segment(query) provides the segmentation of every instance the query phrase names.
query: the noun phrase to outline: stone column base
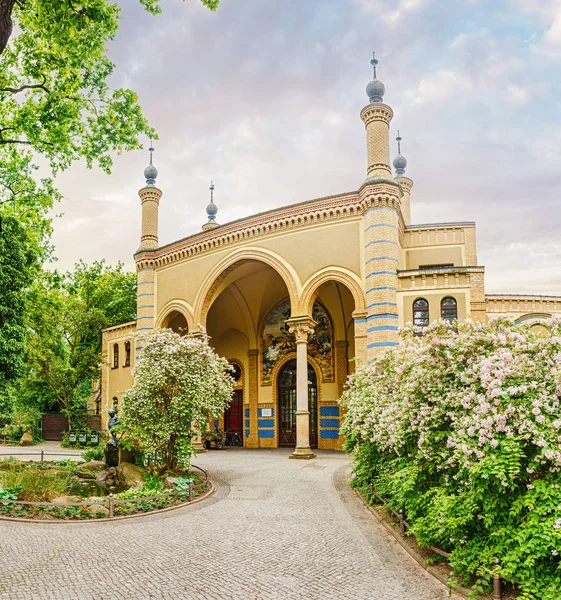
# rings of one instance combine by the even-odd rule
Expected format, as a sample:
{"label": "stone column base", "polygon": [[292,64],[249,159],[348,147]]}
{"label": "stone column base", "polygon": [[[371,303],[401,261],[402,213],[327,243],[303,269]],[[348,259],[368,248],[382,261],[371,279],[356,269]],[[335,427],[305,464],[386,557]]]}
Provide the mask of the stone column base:
{"label": "stone column base", "polygon": [[293,453],[288,457],[291,459],[309,460],[315,458],[316,456],[312,451],[310,447],[296,447]]}

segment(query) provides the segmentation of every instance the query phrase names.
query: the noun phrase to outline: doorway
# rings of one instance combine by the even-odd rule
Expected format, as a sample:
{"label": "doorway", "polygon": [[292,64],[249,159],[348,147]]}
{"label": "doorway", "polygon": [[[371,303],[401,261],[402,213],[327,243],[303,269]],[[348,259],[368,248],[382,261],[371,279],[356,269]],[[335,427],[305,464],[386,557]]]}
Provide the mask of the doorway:
{"label": "doorway", "polygon": [[[288,447],[292,448],[296,446],[296,412],[297,408],[296,395],[296,359],[289,361],[284,365],[279,373],[277,381],[278,391],[279,435],[279,447]],[[308,400],[310,440],[310,448],[317,448],[318,439],[317,430],[317,379],[315,371],[308,362]]]}
{"label": "doorway", "polygon": [[235,390],[233,393],[232,401],[229,407],[224,411],[224,432],[232,431],[238,433],[241,439],[243,439],[243,390]]}

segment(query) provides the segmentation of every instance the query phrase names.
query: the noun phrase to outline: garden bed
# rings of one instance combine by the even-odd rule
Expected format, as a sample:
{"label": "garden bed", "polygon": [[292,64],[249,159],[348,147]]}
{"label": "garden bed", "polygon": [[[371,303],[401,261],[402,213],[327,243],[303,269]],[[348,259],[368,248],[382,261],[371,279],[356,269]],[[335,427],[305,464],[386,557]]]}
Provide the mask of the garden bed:
{"label": "garden bed", "polygon": [[0,518],[42,521],[60,521],[95,520],[133,516],[178,507],[210,493],[212,486],[205,471],[193,466],[197,470],[168,472],[158,475],[151,473],[149,469],[135,469],[142,473],[143,481],[137,481],[137,486],[124,490],[123,486],[106,489],[100,484],[95,495],[82,498],[67,494],[76,494],[78,480],[95,482],[103,480],[105,472],[100,464],[97,472],[85,472],[83,463],[67,460],[61,461],[26,463],[12,460],[0,461]]}

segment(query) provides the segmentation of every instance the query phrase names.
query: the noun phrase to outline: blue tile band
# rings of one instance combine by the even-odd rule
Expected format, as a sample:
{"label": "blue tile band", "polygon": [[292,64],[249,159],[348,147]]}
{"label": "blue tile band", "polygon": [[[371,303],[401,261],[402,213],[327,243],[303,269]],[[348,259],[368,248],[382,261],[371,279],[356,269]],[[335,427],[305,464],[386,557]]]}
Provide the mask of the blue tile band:
{"label": "blue tile band", "polygon": [[274,438],[274,430],[258,430],[258,437],[261,438]]}
{"label": "blue tile band", "polygon": [[320,430],[320,438],[327,439],[338,439],[339,437],[339,431],[337,430]]}
{"label": "blue tile band", "polygon": [[321,406],[320,409],[320,416],[339,416],[340,412],[340,410],[339,406]]}
{"label": "blue tile band", "polygon": [[258,419],[258,427],[261,428],[274,428],[275,424],[275,423],[274,419]]}
{"label": "blue tile band", "polygon": [[339,419],[335,419],[325,418],[324,419],[320,419],[320,427],[323,428],[339,428],[340,424]]}

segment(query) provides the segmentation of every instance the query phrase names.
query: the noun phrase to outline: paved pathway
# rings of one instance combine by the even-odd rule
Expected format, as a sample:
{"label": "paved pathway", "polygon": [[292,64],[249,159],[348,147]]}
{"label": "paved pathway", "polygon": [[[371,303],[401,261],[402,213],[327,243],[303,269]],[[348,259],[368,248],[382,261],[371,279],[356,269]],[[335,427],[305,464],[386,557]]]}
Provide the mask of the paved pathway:
{"label": "paved pathway", "polygon": [[370,513],[362,507],[345,484],[343,474],[348,461],[342,453],[321,452],[315,461],[288,461],[286,451],[229,449],[224,451],[212,451],[199,456],[195,463],[208,469],[220,488],[214,497],[202,503],[160,515],[110,523],[20,524],[0,522],[0,600],[67,600],[143,600],[147,599],[254,600],[326,599],[333,600],[445,600],[447,592],[410,559],[389,535],[379,528]]}
{"label": "paved pathway", "polygon": [[0,444],[0,460],[9,456],[13,456],[21,460],[26,460],[30,459],[34,461],[40,460],[40,454],[43,450],[45,460],[61,460],[65,458],[70,458],[74,460],[81,460],[81,450],[73,448],[63,448],[58,441],[48,441],[32,446],[25,447]]}

